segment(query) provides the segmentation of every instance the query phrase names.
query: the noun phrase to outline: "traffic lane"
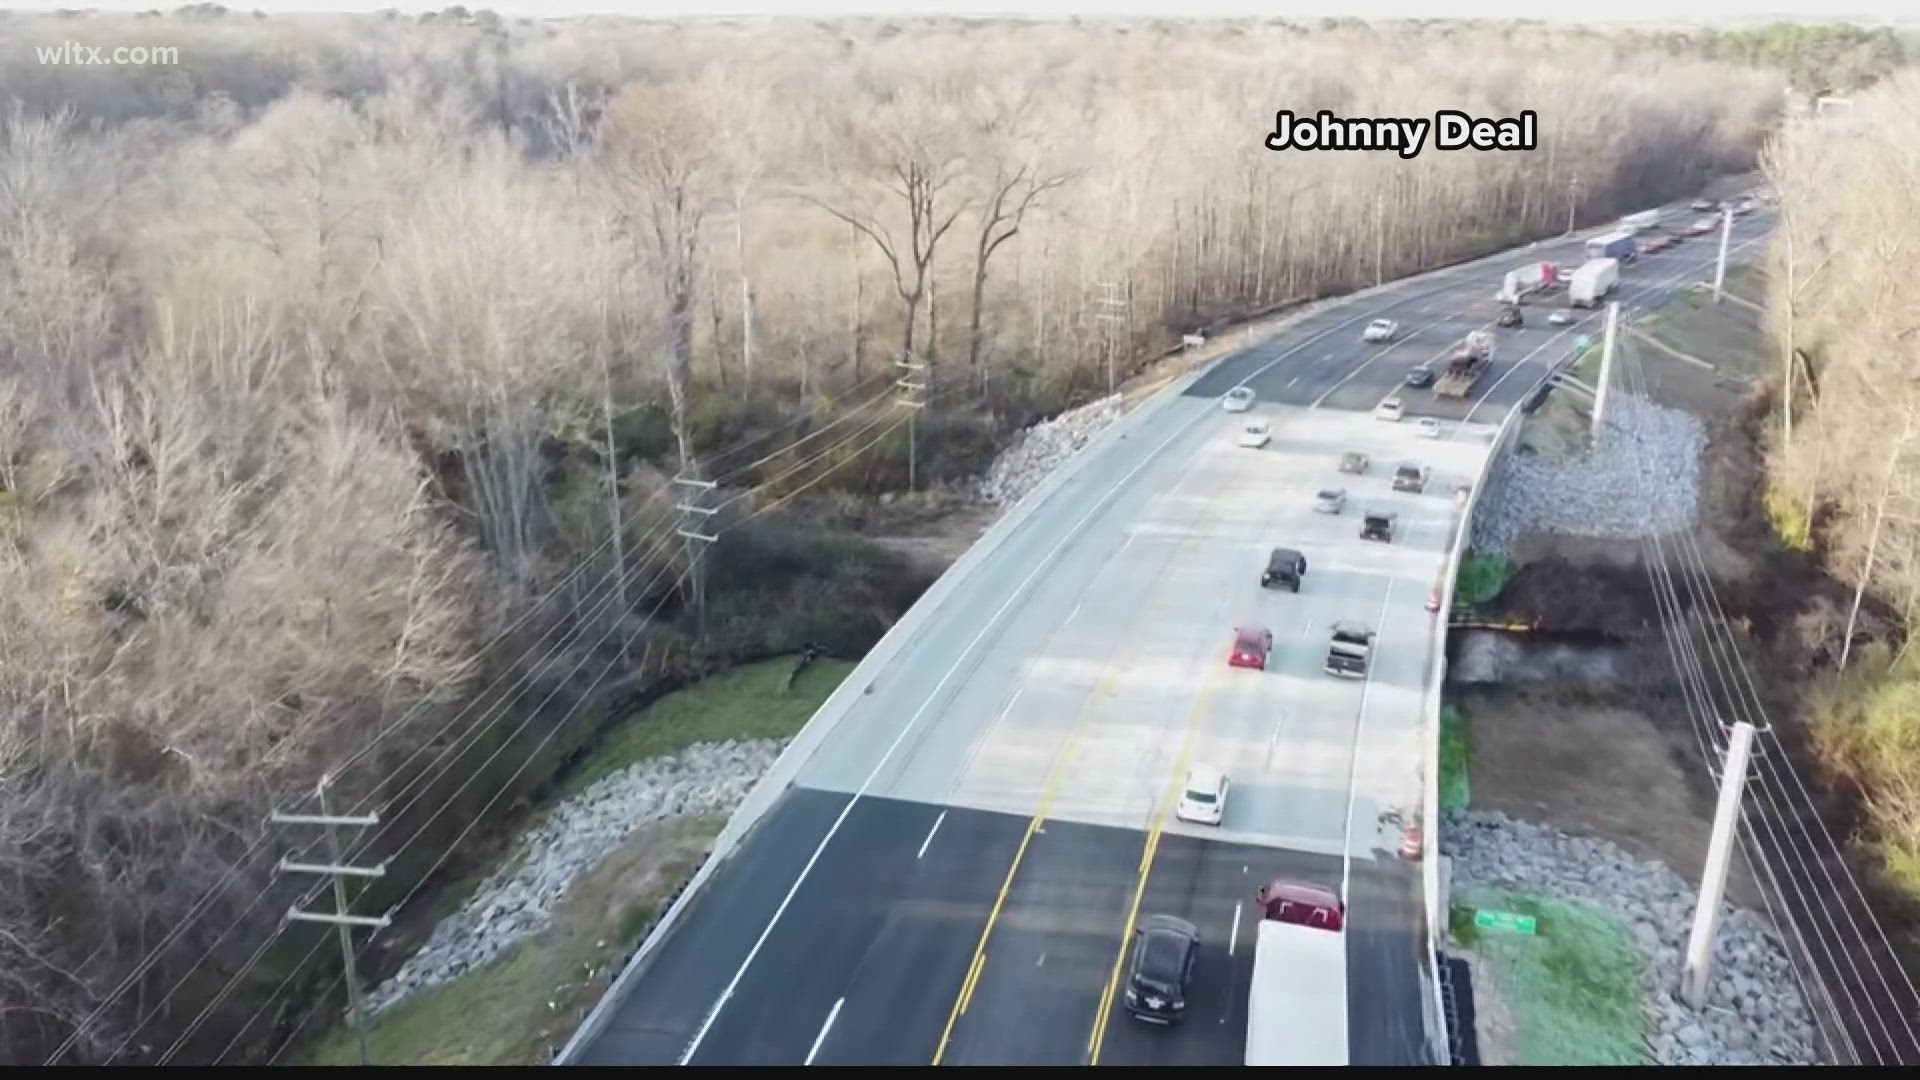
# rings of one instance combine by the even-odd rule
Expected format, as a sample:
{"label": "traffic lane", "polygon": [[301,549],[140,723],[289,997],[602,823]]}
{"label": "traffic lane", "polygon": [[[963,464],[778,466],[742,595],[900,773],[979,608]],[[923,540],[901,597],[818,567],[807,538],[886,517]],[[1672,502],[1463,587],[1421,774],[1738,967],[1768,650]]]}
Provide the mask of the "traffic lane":
{"label": "traffic lane", "polygon": [[1178,483],[1194,450],[1216,432],[1210,421],[1218,406],[1184,399],[1105,449],[1062,491],[1034,513],[976,568],[963,589],[955,590],[939,613],[882,668],[797,773],[797,782],[824,789],[933,799],[951,787],[970,747],[993,722],[1032,656],[1042,650],[1089,592],[1114,554],[1128,542],[1127,528],[1149,499]]}
{"label": "traffic lane", "polygon": [[[1350,301],[1305,318],[1269,342],[1232,354],[1217,363],[1183,392],[1190,397],[1217,398],[1252,378],[1257,394],[1262,399],[1301,405],[1309,404],[1326,385],[1308,379],[1326,380],[1345,373],[1347,361],[1367,322],[1431,303],[1438,297],[1468,293],[1479,287],[1484,270],[1454,268],[1435,272],[1429,277],[1405,280],[1371,296]],[[1298,377],[1309,384],[1290,388],[1285,384]],[[1324,343],[1329,348],[1317,354],[1311,349]]]}
{"label": "traffic lane", "polygon": [[[997,892],[997,882],[979,868],[1009,860],[1029,823],[1014,815],[863,799],[858,814],[902,819],[848,838],[865,847],[871,830],[887,835],[884,852],[843,855],[836,904],[826,918],[799,919],[785,936],[779,956],[766,955],[768,977],[758,982],[754,996],[736,1001],[744,1017],[791,1013],[791,1019],[771,1022],[754,1035],[766,1048],[751,1055],[701,1056],[702,1063],[924,1066],[933,1056],[948,1015],[951,988],[960,985]],[[788,972],[805,972],[805,1008],[796,1008],[788,994]],[[714,1042],[725,1040],[716,1023]],[[902,834],[912,847],[892,841]]]}
{"label": "traffic lane", "polygon": [[[1125,974],[1136,938],[1121,941],[1124,924],[1115,926],[1109,939],[1108,975],[1118,958],[1123,976],[1107,1016],[1098,1065],[1216,1066],[1244,1064],[1247,1011],[1259,911],[1252,898],[1255,890],[1278,876],[1316,881],[1337,889],[1342,874],[1339,857],[1183,835],[1164,834],[1140,899],[1139,922],[1154,914],[1172,914],[1195,924],[1203,942],[1189,991],[1187,1015],[1177,1024],[1163,1027],[1138,1020],[1127,1011],[1123,997]],[[1277,832],[1288,828],[1282,821],[1260,823]]]}
{"label": "traffic lane", "polygon": [[[1116,930],[1127,917],[1145,835],[1134,829],[1049,820],[1033,839],[994,926],[979,975],[940,1063],[975,1065],[1080,1065],[1086,1062],[1088,1037],[1111,963]],[[942,1003],[951,1007],[956,999],[950,993]]]}
{"label": "traffic lane", "polygon": [[[876,1009],[887,1013],[893,1037],[931,1049],[940,1029],[933,1009],[909,1004],[964,973],[973,938],[986,918],[995,890],[976,872],[983,862],[1011,857],[1025,824],[1020,818],[866,797],[854,804],[842,826],[706,1032],[691,1063],[705,1065],[791,1065],[804,1063],[816,1042],[851,1061],[866,1061],[869,1054],[899,1054],[862,1035],[863,1018]],[[881,990],[916,980],[921,992],[896,1002]],[[845,803],[829,793],[798,792],[797,797]],[[751,939],[764,927],[763,923],[738,928]]]}
{"label": "traffic lane", "polygon": [[1423,995],[1431,993],[1420,968],[1425,954],[1424,919],[1417,863],[1406,863],[1383,851],[1372,861],[1356,859],[1352,864],[1348,903],[1349,1046],[1352,1066],[1433,1064],[1426,1039]]}
{"label": "traffic lane", "polygon": [[581,1049],[576,1065],[675,1065],[750,951],[816,847],[848,801],[843,795],[791,790],[784,794],[739,847],[715,870],[702,891],[632,979],[598,1035]]}

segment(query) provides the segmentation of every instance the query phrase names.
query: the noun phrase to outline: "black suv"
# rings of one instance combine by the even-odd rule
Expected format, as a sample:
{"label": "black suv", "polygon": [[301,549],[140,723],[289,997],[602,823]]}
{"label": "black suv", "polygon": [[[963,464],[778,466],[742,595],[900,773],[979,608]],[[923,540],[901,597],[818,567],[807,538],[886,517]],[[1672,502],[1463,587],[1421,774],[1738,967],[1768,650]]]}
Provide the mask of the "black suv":
{"label": "black suv", "polygon": [[1287,587],[1297,594],[1300,589],[1301,580],[1308,566],[1303,555],[1297,551],[1283,548],[1273,548],[1270,553],[1268,564],[1261,577],[1261,588]]}
{"label": "black suv", "polygon": [[1364,515],[1360,538],[1364,540],[1373,540],[1391,543],[1395,530],[1397,515],[1384,512],[1370,512]]}
{"label": "black suv", "polygon": [[1405,385],[1414,388],[1424,388],[1432,385],[1435,380],[1435,374],[1431,366],[1426,363],[1421,363],[1410,369],[1404,379]]}
{"label": "black suv", "polygon": [[1125,1005],[1130,1013],[1143,1021],[1170,1025],[1184,1015],[1186,1007],[1185,997],[1200,946],[1200,935],[1196,925],[1174,916],[1160,914],[1147,917],[1136,931],[1133,957],[1124,996]]}

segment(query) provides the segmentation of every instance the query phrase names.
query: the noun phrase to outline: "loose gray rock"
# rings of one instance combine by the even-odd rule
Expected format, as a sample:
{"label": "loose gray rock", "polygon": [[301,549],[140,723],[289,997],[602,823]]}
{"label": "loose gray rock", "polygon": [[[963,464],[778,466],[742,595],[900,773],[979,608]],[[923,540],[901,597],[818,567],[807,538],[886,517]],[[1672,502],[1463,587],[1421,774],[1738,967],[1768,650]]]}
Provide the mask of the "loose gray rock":
{"label": "loose gray rock", "polygon": [[368,1007],[376,1013],[422,990],[442,984],[492,960],[519,941],[547,927],[551,909],[580,874],[598,865],[642,825],[687,814],[730,814],[779,755],[784,739],[695,744],[669,757],[642,762],[600,780],[579,795],[553,808],[538,825],[523,836],[515,855],[481,885],[461,909],[438,924],[429,938],[394,975],[368,997]]}
{"label": "loose gray rock", "polygon": [[1575,901],[1615,915],[1629,926],[1630,936],[1643,960],[1643,987],[1651,1053],[1661,1065],[1820,1064],[1811,1015],[1781,942],[1747,911],[1728,905],[1723,913],[1715,946],[1713,999],[1705,1010],[1695,1010],[1677,996],[1696,897],[1689,885],[1661,863],[1639,860],[1604,839],[1573,836],[1496,812],[1470,811],[1446,816],[1441,837],[1442,852],[1452,857],[1454,888],[1484,887],[1521,890]]}
{"label": "loose gray rock", "polygon": [[1021,434],[1012,445],[997,458],[977,484],[977,494],[985,501],[1004,506],[1016,503],[1041,482],[1049,474],[1082,448],[1099,432],[1123,414],[1123,396],[1116,394],[1063,413],[1034,425]]}
{"label": "loose gray rock", "polygon": [[1664,534],[1691,528],[1697,519],[1702,455],[1708,439],[1701,421],[1684,410],[1665,408],[1637,395],[1621,392],[1613,394],[1598,444],[1577,460],[1562,462],[1531,454],[1505,453],[1492,467],[1485,492],[1475,510],[1471,546],[1484,553],[1505,552],[1523,528],[1579,536],[1633,538]]}

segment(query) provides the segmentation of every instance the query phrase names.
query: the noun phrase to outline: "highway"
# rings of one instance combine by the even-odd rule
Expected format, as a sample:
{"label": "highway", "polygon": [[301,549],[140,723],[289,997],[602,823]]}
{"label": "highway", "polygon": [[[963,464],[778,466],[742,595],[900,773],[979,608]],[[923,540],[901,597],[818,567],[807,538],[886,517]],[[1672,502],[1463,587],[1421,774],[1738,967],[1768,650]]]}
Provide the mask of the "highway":
{"label": "highway", "polygon": [[[620,985],[569,1064],[1240,1064],[1258,885],[1280,874],[1343,887],[1348,899],[1351,1063],[1428,1064],[1418,963],[1424,944],[1417,866],[1396,857],[1404,826],[1418,809],[1432,653],[1442,642],[1426,603],[1456,524],[1452,485],[1478,476],[1496,425],[1582,332],[1599,336],[1599,313],[1568,329],[1545,324],[1552,303],[1529,305],[1524,328],[1498,331],[1494,363],[1464,402],[1406,389],[1407,421],[1377,422],[1368,413],[1418,362],[1436,359],[1471,329],[1491,328],[1500,274],[1535,258],[1578,264],[1577,246],[1562,240],[1405,281],[1313,315],[1272,339],[1231,355],[1122,420],[956,566],[898,647],[864,661],[779,765],[787,785]],[[1148,1028],[1124,1014],[1115,985],[1133,925],[1151,913],[1179,914],[1204,934],[1187,1019],[1170,1029]],[[1709,272],[1718,238],[1704,237],[1625,269],[1619,299],[1630,305]],[[1193,826],[1170,816],[1178,783],[1192,764],[1224,766],[1234,781],[1222,826]],[[1320,670],[1330,622],[1357,618],[1380,632],[1367,680],[1332,679]],[[1234,626],[1266,626],[1276,642],[1267,672],[1225,665]],[[1298,548],[1309,565],[1300,594],[1258,587],[1269,547]],[[1360,512],[1374,506],[1398,513],[1399,534],[1390,546],[1358,540]],[[1393,493],[1390,472],[1403,460],[1432,467],[1425,493]],[[1270,420],[1273,441],[1258,451],[1235,445],[1245,420]],[[1251,414],[1224,413],[1218,397],[1243,382],[1259,395]],[[1381,315],[1403,324],[1389,345],[1361,343],[1360,328]],[[1341,516],[1313,513],[1313,493],[1329,485],[1349,491]],[[1368,476],[1340,476],[1335,463],[1349,449],[1372,456]],[[1735,243],[1749,244],[1767,228],[1764,212],[1736,223]],[[1441,418],[1441,438],[1417,437],[1417,416]]]}

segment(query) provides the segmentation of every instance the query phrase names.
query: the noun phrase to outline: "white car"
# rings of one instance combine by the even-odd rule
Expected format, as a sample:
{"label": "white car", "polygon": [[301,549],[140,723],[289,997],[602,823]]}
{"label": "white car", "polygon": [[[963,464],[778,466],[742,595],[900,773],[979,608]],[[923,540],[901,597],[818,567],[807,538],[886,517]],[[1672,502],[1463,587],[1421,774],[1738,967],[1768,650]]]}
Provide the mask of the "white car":
{"label": "white car", "polygon": [[1346,499],[1346,493],[1344,489],[1338,488],[1321,489],[1317,494],[1313,508],[1315,512],[1333,515],[1339,515],[1343,509]]}
{"label": "white car", "polygon": [[1404,414],[1404,403],[1397,397],[1389,397],[1378,404],[1373,412],[1373,417],[1378,420],[1393,422],[1399,422]]}
{"label": "white car", "polygon": [[1418,419],[1416,433],[1420,437],[1434,439],[1439,437],[1441,433],[1441,426],[1439,420],[1431,417]]}
{"label": "white car", "polygon": [[1244,412],[1249,410],[1255,402],[1255,393],[1250,387],[1240,386],[1229,391],[1224,397],[1222,403],[1224,410],[1231,412]]}
{"label": "white car", "polygon": [[1363,332],[1363,340],[1367,342],[1376,342],[1389,341],[1397,334],[1398,328],[1397,322],[1386,319],[1377,319],[1370,322]]}
{"label": "white car", "polygon": [[1548,316],[1549,324],[1557,326],[1570,325],[1573,321],[1573,316],[1571,311],[1567,309],[1557,309]]}
{"label": "white car", "polygon": [[1238,447],[1258,449],[1265,447],[1270,441],[1270,426],[1267,420],[1257,420],[1247,424],[1238,438]]}
{"label": "white car", "polygon": [[1222,822],[1230,784],[1227,774],[1219,769],[1200,767],[1191,770],[1188,775],[1175,813],[1180,819],[1201,824],[1218,825]]}

